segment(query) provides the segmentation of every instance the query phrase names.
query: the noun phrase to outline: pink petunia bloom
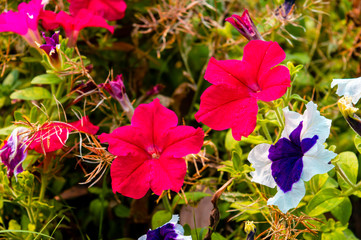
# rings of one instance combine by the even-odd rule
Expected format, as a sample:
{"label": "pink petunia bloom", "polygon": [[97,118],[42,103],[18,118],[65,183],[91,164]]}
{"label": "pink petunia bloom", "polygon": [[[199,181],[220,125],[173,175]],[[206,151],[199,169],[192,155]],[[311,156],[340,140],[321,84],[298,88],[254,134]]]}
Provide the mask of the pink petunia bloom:
{"label": "pink petunia bloom", "polygon": [[238,60],[228,60],[218,61],[211,57],[204,78],[212,84],[201,96],[200,108],[195,117],[198,122],[202,122],[211,128],[217,130],[223,130],[231,128],[234,139],[241,140],[242,135],[246,137],[254,131],[256,125],[258,108],[257,101],[261,100],[267,102],[280,98],[290,86],[290,74],[288,68],[284,66],[276,66],[285,59],[285,54],[281,47],[275,42],[269,42],[258,40],[251,40],[245,47],[242,61]]}
{"label": "pink petunia bloom", "polygon": [[88,116],[86,116],[75,122],[70,123],[58,122],[51,122],[43,124],[40,130],[35,133],[28,141],[28,144],[30,144],[29,149],[34,149],[36,152],[44,154],[55,151],[62,148],[65,144],[68,138],[71,131],[75,131],[95,135],[99,129],[99,127],[92,124],[90,121]]}
{"label": "pink petunia bloom", "polygon": [[94,12],[95,14],[100,16],[110,21],[121,19],[124,17],[126,8],[127,7],[126,3],[122,0],[69,0],[67,1],[71,3],[69,7],[70,13],[75,15],[82,9],[87,9]]}
{"label": "pink petunia bloom", "polygon": [[155,194],[160,195],[163,190],[171,190],[177,192],[181,189],[186,173],[186,163],[183,157],[189,154],[195,154],[200,151],[203,143],[204,134],[201,128],[195,128],[188,126],[177,126],[178,119],[175,113],[160,104],[159,99],[155,99],[154,101],[148,104],[141,104],[135,110],[130,126],[123,126],[116,129],[110,134],[102,134],[98,137],[102,143],[107,142],[109,143],[108,151],[117,156],[111,166],[112,188],[114,192],[118,192],[126,196],[137,199],[143,197],[150,188]]}
{"label": "pink petunia bloom", "polygon": [[92,12],[86,9],[80,9],[76,15],[70,15],[62,10],[57,14],[51,11],[42,11],[39,18],[43,20],[42,24],[44,28],[48,30],[52,30],[60,26],[62,26],[64,30],[66,35],[69,39],[68,46],[75,46],[80,30],[87,27],[98,27],[105,28],[112,33],[114,32],[114,27],[109,25],[103,17],[96,15]]}
{"label": "pink petunia bloom", "polygon": [[11,10],[3,12],[0,16],[0,32],[12,32],[20,35],[33,47],[37,48],[36,42],[41,42],[40,35],[38,31],[38,24],[39,14],[43,7],[42,0],[33,0],[28,3],[23,2],[18,5],[18,12],[11,11]]}

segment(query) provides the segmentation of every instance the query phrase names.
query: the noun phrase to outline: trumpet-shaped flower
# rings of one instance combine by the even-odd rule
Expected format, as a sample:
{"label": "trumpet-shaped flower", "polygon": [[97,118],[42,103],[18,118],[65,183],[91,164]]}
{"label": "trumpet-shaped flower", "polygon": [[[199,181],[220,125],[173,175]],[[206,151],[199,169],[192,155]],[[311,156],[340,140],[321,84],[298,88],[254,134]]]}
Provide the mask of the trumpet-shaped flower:
{"label": "trumpet-shaped flower", "polygon": [[14,129],[10,136],[5,140],[0,150],[0,157],[2,162],[7,168],[7,173],[9,177],[16,176],[23,171],[22,163],[25,159],[27,155],[27,151],[26,150],[27,146],[26,142],[28,138],[28,135],[29,129],[23,127],[19,127]]}
{"label": "trumpet-shaped flower", "polygon": [[285,128],[282,133],[280,140],[275,145],[261,144],[252,149],[248,157],[248,159],[256,170],[250,174],[253,178],[252,181],[265,185],[272,188],[277,186],[278,191],[276,195],[268,200],[268,205],[277,205],[281,211],[285,213],[291,208],[295,208],[302,199],[305,194],[305,190],[304,181],[309,181],[314,175],[326,173],[334,167],[330,162],[337,154],[328,150],[323,145],[330,132],[331,121],[320,115],[317,109],[317,105],[312,102],[309,102],[303,115],[290,111],[286,108],[284,109],[285,121]]}
{"label": "trumpet-shaped flower", "polygon": [[333,79],[331,86],[332,88],[337,85],[338,87],[336,94],[340,96],[351,97],[352,99],[352,103],[355,104],[358,102],[361,97],[361,77],[357,78],[345,79]]}
{"label": "trumpet-shaped flower", "polygon": [[100,16],[110,21],[121,19],[124,17],[126,8],[126,3],[122,0],[68,0],[70,3],[69,9],[71,14],[75,15],[82,9],[86,9],[94,12],[95,14]]}
{"label": "trumpet-shaped flower", "polygon": [[43,37],[45,40],[45,44],[40,45],[39,48],[43,50],[47,56],[49,62],[54,69],[59,70],[62,68],[63,62],[62,58],[58,51],[60,47],[59,40],[59,30],[52,35],[52,37],[46,37],[44,33],[43,32]]}
{"label": "trumpet-shaped flower", "polygon": [[75,122],[71,123],[57,122],[52,122],[46,123],[42,125],[39,131],[35,132],[33,136],[28,139],[29,149],[34,149],[36,152],[44,154],[55,151],[62,148],[65,144],[69,136],[70,132],[75,131],[95,135],[99,129],[99,127],[92,124],[90,121],[88,116],[86,116]]}
{"label": "trumpet-shaped flower", "polygon": [[248,12],[248,10],[243,11],[245,12],[241,16],[234,14],[230,17],[225,20],[227,21],[233,25],[241,34],[249,40],[263,40],[262,36],[261,36],[251,18]]}
{"label": "trumpet-shaped flower", "polygon": [[105,28],[112,33],[114,32],[114,27],[109,25],[104,18],[86,9],[80,9],[76,15],[70,15],[62,10],[57,14],[51,11],[42,11],[40,17],[43,21],[42,24],[46,30],[52,30],[60,26],[62,26],[64,30],[66,35],[69,39],[68,46],[75,46],[80,30],[87,27],[98,27]]}
{"label": "trumpet-shaped flower", "polygon": [[177,126],[178,119],[175,113],[160,104],[159,99],[155,99],[154,101],[148,104],[141,104],[135,109],[130,126],[123,126],[116,129],[110,134],[103,133],[99,137],[100,141],[109,143],[108,151],[117,157],[112,164],[110,170],[112,181],[112,188],[114,192],[118,192],[126,196],[137,199],[143,197],[150,188],[155,194],[160,195],[163,190],[171,190],[178,192],[182,187],[186,173],[186,163],[183,157],[189,154],[195,154],[199,152],[203,143],[204,134],[201,128],[196,129],[189,126]]}
{"label": "trumpet-shaped flower", "polygon": [[183,227],[179,224],[178,223],[179,219],[179,215],[173,215],[171,220],[167,223],[162,226],[157,228],[153,230],[150,230],[144,235],[137,239],[139,240],[192,240],[191,236],[184,236],[184,231]]}
{"label": "trumpet-shaped flower", "polygon": [[38,30],[38,24],[39,14],[43,7],[43,4],[41,0],[33,0],[28,3],[23,2],[18,5],[18,13],[11,10],[3,12],[0,16],[0,32],[12,32],[21,35],[31,46],[36,47],[36,42],[41,42],[40,36]]}
{"label": "trumpet-shaped flower", "polygon": [[231,128],[233,137],[237,140],[241,140],[242,135],[246,137],[255,130],[258,108],[257,101],[271,101],[280,98],[286,91],[290,84],[290,74],[288,68],[284,66],[275,66],[285,59],[285,54],[281,47],[275,42],[267,42],[259,40],[252,40],[245,46],[243,60],[228,60],[218,61],[214,58],[210,58],[204,78],[212,84],[201,96],[200,108],[195,116],[198,122],[202,122],[211,128],[218,130],[223,130]]}

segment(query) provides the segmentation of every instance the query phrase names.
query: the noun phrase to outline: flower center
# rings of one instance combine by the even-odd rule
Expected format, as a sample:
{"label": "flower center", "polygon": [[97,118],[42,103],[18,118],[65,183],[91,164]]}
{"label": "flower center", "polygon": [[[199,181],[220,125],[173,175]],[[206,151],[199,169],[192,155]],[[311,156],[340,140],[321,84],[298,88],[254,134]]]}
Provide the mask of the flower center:
{"label": "flower center", "polygon": [[301,121],[298,127],[290,134],[289,139],[285,138],[281,138],[276,144],[271,146],[269,150],[269,158],[272,162],[271,166],[272,174],[277,184],[282,191],[286,193],[292,189],[293,184],[300,180],[303,168],[303,163],[302,158],[306,152],[312,148],[316,143],[318,136],[316,135],[311,138],[306,138],[301,140],[300,136],[303,126],[303,122]]}
{"label": "flower center", "polygon": [[157,147],[153,145],[153,146],[148,147],[147,150],[148,154],[150,155],[152,159],[159,159],[161,154],[161,152],[158,147]]}

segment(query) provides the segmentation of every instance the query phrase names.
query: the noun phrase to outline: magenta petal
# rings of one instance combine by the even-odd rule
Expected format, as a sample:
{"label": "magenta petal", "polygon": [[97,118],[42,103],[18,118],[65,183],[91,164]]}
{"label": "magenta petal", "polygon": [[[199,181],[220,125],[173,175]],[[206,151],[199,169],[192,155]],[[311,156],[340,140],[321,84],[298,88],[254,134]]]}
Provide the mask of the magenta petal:
{"label": "magenta petal", "polygon": [[188,126],[178,126],[169,130],[167,135],[165,138],[166,145],[165,145],[163,150],[162,157],[168,156],[169,157],[174,157],[178,158],[183,157],[189,154],[196,154],[200,151],[203,144],[204,133],[202,129],[200,128],[195,129],[195,128]]}
{"label": "magenta petal", "polygon": [[257,73],[257,79],[259,79],[267,72],[273,67],[279,64],[284,60],[286,56],[284,51],[278,44],[277,42],[268,42],[260,40],[252,40],[245,46],[244,51],[243,61],[246,61],[249,65],[248,71],[252,72]]}
{"label": "magenta petal", "polygon": [[263,75],[262,79],[259,82],[262,91],[256,94],[257,95],[257,99],[264,101],[272,101],[277,99],[283,96],[287,90],[288,87],[290,87],[290,75],[289,70],[287,67],[283,66],[278,66],[273,68],[267,73],[268,74]]}
{"label": "magenta petal", "polygon": [[150,180],[152,172],[150,167],[151,161],[146,158],[142,155],[130,155],[126,157],[117,157],[112,163],[110,170],[112,181],[112,186],[113,192],[118,192],[125,196],[133,198],[138,199],[142,197],[146,194],[150,187]]}
{"label": "magenta petal", "polygon": [[119,156],[126,156],[129,154],[134,154],[143,153],[147,154],[147,151],[145,149],[147,145],[152,145],[152,140],[147,137],[142,131],[141,129],[131,126],[124,126],[116,129],[110,134],[103,133],[98,137],[101,143],[108,142],[109,144],[108,151],[113,154]]}
{"label": "magenta petal", "polygon": [[60,25],[60,23],[56,20],[57,14],[51,11],[45,10],[43,10],[40,12],[39,19],[42,19],[42,26],[47,30],[52,30],[58,28]]}
{"label": "magenta petal", "polygon": [[99,128],[98,126],[92,124],[89,119],[89,116],[84,116],[78,121],[72,123],[68,123],[72,126],[77,130],[81,132],[94,135],[98,132]]}
{"label": "magenta petal", "polygon": [[184,158],[164,158],[163,156],[159,159],[151,161],[153,171],[151,173],[152,178],[150,183],[152,191],[159,196],[165,190],[171,190],[175,192],[179,192],[183,184],[186,173],[186,164]]}
{"label": "magenta petal", "polygon": [[136,127],[142,130],[144,134],[146,139],[153,139],[153,143],[159,144],[159,147],[163,146],[162,142],[164,141],[164,137],[167,133],[170,128],[177,126],[178,122],[178,118],[174,112],[161,105],[159,99],[154,99],[152,103],[146,104],[141,104],[135,109],[133,117],[131,122],[132,126]]}
{"label": "magenta petal", "polygon": [[28,28],[26,18],[27,17],[22,14],[10,10],[7,12],[3,12],[5,13],[0,14],[0,32],[12,32],[20,35],[24,35],[28,32]]}

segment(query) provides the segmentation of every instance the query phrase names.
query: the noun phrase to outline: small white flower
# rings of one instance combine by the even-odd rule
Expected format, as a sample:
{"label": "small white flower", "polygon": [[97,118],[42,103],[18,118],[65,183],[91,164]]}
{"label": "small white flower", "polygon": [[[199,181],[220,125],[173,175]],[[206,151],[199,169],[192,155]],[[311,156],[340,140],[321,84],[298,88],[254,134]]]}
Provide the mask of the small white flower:
{"label": "small white flower", "polygon": [[282,133],[280,140],[275,145],[265,144],[257,145],[249,154],[248,159],[252,164],[256,171],[251,172],[252,181],[265,185],[272,188],[277,186],[278,191],[276,195],[268,200],[268,205],[277,205],[281,211],[285,213],[291,208],[295,208],[305,195],[305,190],[304,181],[309,181],[314,175],[326,173],[334,167],[330,162],[337,155],[326,149],[323,144],[330,133],[331,121],[320,115],[316,104],[309,102],[303,115],[298,113],[289,111],[287,108],[283,109],[285,117],[285,128]]}
{"label": "small white flower", "polygon": [[336,85],[338,85],[338,90],[337,88],[336,94],[340,96],[351,97],[352,99],[353,104],[357,103],[361,97],[361,77],[357,78],[345,79],[333,79],[332,83],[331,84],[331,88],[332,88]]}
{"label": "small white flower", "polygon": [[153,230],[150,230],[144,235],[137,239],[139,240],[143,240],[162,239],[166,239],[185,240],[192,240],[191,236],[184,236],[184,231],[183,227],[179,224],[178,223],[179,219],[179,215],[173,215],[171,220],[162,226],[157,228]]}

